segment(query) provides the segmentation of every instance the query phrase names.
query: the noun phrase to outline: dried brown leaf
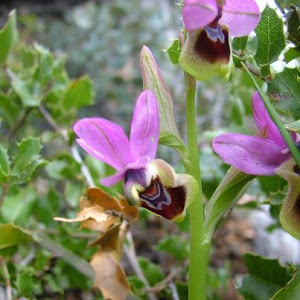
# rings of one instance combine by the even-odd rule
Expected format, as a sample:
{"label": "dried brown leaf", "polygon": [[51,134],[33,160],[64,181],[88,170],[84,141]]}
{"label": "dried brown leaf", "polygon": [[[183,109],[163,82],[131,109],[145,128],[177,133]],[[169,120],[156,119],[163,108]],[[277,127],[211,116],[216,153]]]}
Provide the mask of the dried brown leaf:
{"label": "dried brown leaf", "polygon": [[124,272],[118,261],[113,258],[109,253],[98,251],[93,257],[90,263],[92,267],[95,271],[95,277],[94,286],[100,289],[105,299],[118,300],[124,300],[130,291],[130,287],[128,283]]}

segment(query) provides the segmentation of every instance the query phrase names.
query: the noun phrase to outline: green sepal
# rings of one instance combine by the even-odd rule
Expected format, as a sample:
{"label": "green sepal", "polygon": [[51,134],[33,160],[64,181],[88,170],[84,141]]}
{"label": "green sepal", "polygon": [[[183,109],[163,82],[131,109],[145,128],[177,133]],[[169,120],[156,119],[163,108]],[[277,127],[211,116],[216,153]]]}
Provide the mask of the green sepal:
{"label": "green sepal", "polygon": [[[178,143],[181,144],[181,148],[185,146],[180,135],[175,122],[174,109],[174,102],[172,96],[165,83],[161,75],[157,64],[149,48],[143,46],[141,50],[140,57],[140,64],[142,73],[143,81],[143,86],[144,90],[151,90],[155,95],[158,102],[159,110],[160,126],[160,130],[165,132],[176,137],[178,147]],[[178,150],[177,146],[174,150]]]}
{"label": "green sepal", "polygon": [[299,210],[300,200],[300,177],[298,168],[294,160],[290,159],[282,164],[280,167],[275,170],[275,173],[283,178],[287,181],[289,186],[288,191],[286,197],[283,202],[280,212],[279,218],[283,228],[293,236],[298,239],[300,239],[300,214]]}
{"label": "green sepal", "polygon": [[242,172],[238,170],[233,167],[231,167],[222,181],[208,202],[205,208],[205,216],[204,231],[208,239],[210,239],[215,229],[217,224],[221,219],[227,211],[228,211],[232,208],[246,191],[250,182],[255,176],[249,175]]}
{"label": "green sepal", "polygon": [[180,39],[175,39],[172,44],[167,50],[167,52],[169,56],[170,60],[173,64],[177,64],[179,63],[179,59],[181,51]]}

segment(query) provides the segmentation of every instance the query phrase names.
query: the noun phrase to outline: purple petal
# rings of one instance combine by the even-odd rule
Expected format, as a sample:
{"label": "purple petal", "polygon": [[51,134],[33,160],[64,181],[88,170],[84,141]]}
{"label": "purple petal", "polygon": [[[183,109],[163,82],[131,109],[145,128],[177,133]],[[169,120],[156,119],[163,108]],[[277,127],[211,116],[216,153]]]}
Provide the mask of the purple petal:
{"label": "purple petal", "polygon": [[182,10],[183,19],[186,29],[190,31],[196,30],[204,27],[214,20],[216,18],[218,11],[216,0],[184,0],[184,6]]}
{"label": "purple petal", "polygon": [[282,154],[282,147],[269,140],[257,137],[231,133],[227,133],[219,136],[214,139],[212,145],[214,150],[222,159],[226,163],[232,165],[236,168],[248,174],[255,175],[273,175],[276,168],[280,166],[282,162],[283,162],[291,156],[288,154]]}
{"label": "purple petal", "polygon": [[144,156],[148,156],[152,159],[154,159],[156,154],[158,144],[159,134],[159,117],[157,101],[154,95],[151,91],[145,90],[147,91],[142,92],[137,100],[134,110],[131,125],[130,144],[132,153],[134,157],[138,158]]}
{"label": "purple petal", "polygon": [[252,99],[253,117],[257,126],[259,130],[259,134],[263,137],[273,141],[278,145],[283,148],[287,147],[285,142],[279,130],[275,124],[270,117],[260,96],[258,92],[255,92]]}
{"label": "purple petal", "polygon": [[129,163],[133,161],[129,143],[127,138],[122,128],[118,125],[105,119],[99,118],[87,118],[77,121],[73,128],[75,133],[81,139],[77,139],[78,144],[92,156],[108,164],[118,170],[124,168]]}
{"label": "purple petal", "polygon": [[259,22],[260,18],[260,12],[258,6],[254,0],[245,0],[241,1],[233,0],[226,0],[225,6],[223,8],[223,13],[221,18],[219,22],[229,27],[229,31],[230,35],[240,37],[238,36],[243,36],[248,35],[251,31],[255,29]]}
{"label": "purple petal", "polygon": [[101,184],[107,187],[109,187],[113,185],[122,180],[125,176],[126,169],[123,169],[117,172],[113,175],[108,177],[102,178],[100,181]]}
{"label": "purple petal", "polygon": [[255,92],[252,98],[252,102],[253,116],[254,120],[259,131],[265,130],[264,129],[266,125],[265,117],[266,109],[264,104],[258,92]]}
{"label": "purple petal", "polygon": [[126,171],[130,169],[141,169],[146,168],[146,167],[150,162],[150,160],[148,156],[145,156],[133,162],[126,165],[127,166],[117,172],[113,175],[108,177],[102,178],[100,181],[101,184],[108,187],[109,186],[111,186],[124,179]]}

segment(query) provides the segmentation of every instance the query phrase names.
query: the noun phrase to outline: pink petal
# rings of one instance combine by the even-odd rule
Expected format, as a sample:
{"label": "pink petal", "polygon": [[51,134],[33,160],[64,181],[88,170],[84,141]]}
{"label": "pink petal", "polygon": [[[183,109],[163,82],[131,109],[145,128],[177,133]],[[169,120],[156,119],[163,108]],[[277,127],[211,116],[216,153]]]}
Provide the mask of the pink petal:
{"label": "pink petal", "polygon": [[146,167],[150,162],[150,160],[148,156],[143,156],[145,157],[142,157],[137,160],[126,165],[126,167],[120,170],[113,175],[108,177],[102,178],[100,181],[101,184],[108,187],[111,186],[124,179],[126,171],[130,169],[141,169],[146,168]]}
{"label": "pink petal", "polygon": [[137,100],[134,110],[131,125],[130,144],[132,153],[136,158],[144,156],[148,156],[152,159],[154,159],[156,154],[158,144],[159,134],[159,117],[157,101],[154,95],[151,91],[147,90],[142,92]]}
{"label": "pink petal", "polygon": [[282,148],[272,141],[257,137],[231,133],[227,133],[219,136],[214,139],[212,145],[214,150],[222,159],[226,163],[232,165],[236,168],[250,175],[273,175],[276,168],[280,166],[283,162],[289,158],[290,154],[282,154]]}
{"label": "pink petal", "polygon": [[270,117],[260,96],[258,92],[255,92],[252,99],[253,116],[256,124],[259,130],[260,135],[262,135],[266,138],[273,141],[278,145],[283,148],[287,147],[285,142],[280,132],[277,127],[273,121]]}
{"label": "pink petal", "polygon": [[102,178],[100,181],[101,184],[107,187],[109,187],[113,185],[122,180],[125,176],[126,169],[123,169],[117,172],[113,175],[108,177]]}
{"label": "pink petal", "polygon": [[253,117],[257,127],[259,131],[264,130],[264,129],[266,125],[265,117],[266,109],[264,104],[258,92],[256,92],[253,94],[252,101]]}
{"label": "pink petal", "polygon": [[186,29],[190,31],[196,30],[204,27],[214,20],[216,18],[218,11],[216,0],[185,0],[184,5],[182,11],[183,19]]}
{"label": "pink petal", "polygon": [[244,36],[248,35],[251,31],[255,29],[259,22],[260,18],[260,12],[258,6],[254,0],[245,0],[241,1],[233,0],[226,0],[225,6],[223,7],[223,11],[222,16],[219,22],[229,27],[229,32],[231,36]]}
{"label": "pink petal", "polygon": [[110,165],[118,170],[124,168],[128,163],[133,161],[129,143],[127,138],[122,128],[118,125],[105,119],[99,118],[86,118],[78,121],[73,127],[74,131],[79,138],[77,141],[79,145],[94,157]]}

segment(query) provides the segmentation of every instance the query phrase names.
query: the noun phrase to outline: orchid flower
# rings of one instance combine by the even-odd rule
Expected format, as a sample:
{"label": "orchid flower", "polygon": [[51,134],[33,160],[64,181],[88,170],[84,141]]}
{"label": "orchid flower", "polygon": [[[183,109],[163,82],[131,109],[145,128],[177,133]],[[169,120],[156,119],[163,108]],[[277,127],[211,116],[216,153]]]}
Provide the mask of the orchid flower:
{"label": "orchid flower", "polygon": [[184,0],[184,4],[182,12],[183,20],[186,28],[188,32],[186,41],[185,41],[179,61],[184,70],[199,80],[204,80],[218,73],[228,76],[233,68],[230,49],[229,36],[239,37],[248,35],[257,25],[260,19],[260,12],[255,0],[245,0],[241,1],[231,0]]}
{"label": "orchid flower", "polygon": [[151,91],[147,90],[140,94],[138,98],[134,110],[131,125],[130,139],[129,140],[120,126],[108,120],[101,118],[85,118],[78,121],[74,126],[74,131],[78,137],[77,142],[83,149],[96,159],[108,164],[116,169],[116,173],[110,177],[102,178],[99,182],[105,186],[110,186],[124,179],[124,195],[131,204],[139,204],[151,211],[168,219],[180,219],[185,215],[185,211],[190,199],[192,199],[195,184],[192,176],[181,174],[176,174],[170,165],[163,161],[155,158],[157,150],[159,137],[159,116],[157,100]]}
{"label": "orchid flower", "polygon": [[[233,166],[243,172],[252,175],[274,175],[276,170],[280,165],[291,157],[289,150],[277,127],[271,119],[266,109],[262,100],[257,92],[253,96],[252,102],[253,114],[254,120],[258,129],[258,136],[251,136],[234,133],[228,133],[222,134],[214,138],[212,145],[214,151],[221,157],[224,162]],[[292,136],[295,142],[300,138],[294,133]]]}

